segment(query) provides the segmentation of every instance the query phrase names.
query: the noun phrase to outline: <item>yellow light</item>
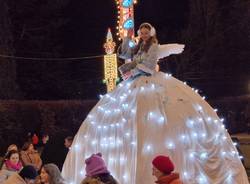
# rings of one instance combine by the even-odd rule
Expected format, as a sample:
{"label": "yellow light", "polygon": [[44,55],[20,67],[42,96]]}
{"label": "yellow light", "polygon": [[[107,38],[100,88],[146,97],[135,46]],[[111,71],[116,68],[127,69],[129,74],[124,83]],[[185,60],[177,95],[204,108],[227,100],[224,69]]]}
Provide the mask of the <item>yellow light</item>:
{"label": "yellow light", "polygon": [[[112,91],[116,86],[116,82],[118,78],[117,65],[117,55],[115,54],[113,54],[115,49],[115,42],[113,42],[113,38],[110,30],[109,28],[106,40],[106,42],[104,45],[105,50],[107,54],[104,57],[104,80],[106,81],[107,89],[108,92]],[[117,33],[118,35],[120,34],[118,33]]]}
{"label": "yellow light", "polygon": [[104,80],[106,81],[107,89],[108,92],[112,91],[116,86],[116,82],[118,78],[117,65],[117,55],[115,54],[109,54],[104,56],[104,70],[105,78]]}
{"label": "yellow light", "polygon": [[[118,18],[117,16],[118,20],[117,23],[121,30],[120,31],[121,35],[120,33],[121,38],[123,38],[127,36],[128,35],[128,31],[127,30],[123,30],[123,27],[122,26],[127,19],[132,19],[133,21],[134,17],[134,6],[132,6],[128,8],[123,7],[122,4],[123,0],[118,0],[116,1],[118,12]],[[133,34],[129,36],[134,36],[133,29],[131,33],[130,31],[129,33]],[[137,2],[137,0],[133,0],[133,4],[136,4]],[[122,30],[124,31],[121,31]]]}

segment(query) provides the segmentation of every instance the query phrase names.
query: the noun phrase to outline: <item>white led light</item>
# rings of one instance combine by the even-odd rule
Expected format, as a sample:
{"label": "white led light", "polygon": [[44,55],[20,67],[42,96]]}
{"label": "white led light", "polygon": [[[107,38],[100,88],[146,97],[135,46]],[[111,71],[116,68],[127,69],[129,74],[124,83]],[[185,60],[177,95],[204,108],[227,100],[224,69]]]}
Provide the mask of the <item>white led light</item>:
{"label": "white led light", "polygon": [[125,109],[127,109],[129,105],[127,104],[122,104],[122,107]]}
{"label": "white led light", "polygon": [[207,136],[206,133],[202,133],[201,136],[204,138]]}
{"label": "white led light", "polygon": [[91,143],[92,145],[96,145],[97,143],[97,141],[93,140]]}
{"label": "white led light", "polygon": [[92,119],[93,117],[94,116],[89,114],[87,117],[87,118]]}
{"label": "white led light", "polygon": [[159,123],[164,123],[165,119],[162,115],[158,120]]}
{"label": "white led light", "polygon": [[221,154],[223,157],[227,154],[226,153],[225,151],[222,151]]}
{"label": "white led light", "polygon": [[174,149],[175,147],[174,143],[173,142],[169,142],[167,145],[167,148],[170,149]]}
{"label": "white led light", "polygon": [[148,152],[149,151],[151,150],[151,146],[149,145],[148,144],[146,148]]}
{"label": "white led light", "polygon": [[190,159],[193,159],[194,157],[194,153],[190,153],[189,156]]}
{"label": "white led light", "polygon": [[184,140],[182,141],[186,140],[186,136],[185,135],[181,135],[181,140]]}
{"label": "white led light", "polygon": [[128,138],[130,135],[130,133],[128,132],[125,134]]}
{"label": "white led light", "polygon": [[131,145],[136,145],[136,142],[132,141],[134,142],[131,142]]}
{"label": "white led light", "polygon": [[201,152],[200,158],[203,160],[207,159],[207,154],[208,153],[204,152],[202,154]]}
{"label": "white led light", "polygon": [[151,89],[155,90],[153,89],[155,89],[155,85],[153,83],[151,86]]}
{"label": "white led light", "polygon": [[203,109],[202,106],[199,105],[198,108],[198,110],[202,110]]}
{"label": "white led light", "polygon": [[133,109],[130,111],[134,114],[137,112],[135,111],[137,110]]}
{"label": "white led light", "polygon": [[207,120],[209,122],[213,119],[210,117],[208,117]]}
{"label": "white led light", "polygon": [[128,83],[125,85],[129,88],[131,85],[130,81],[129,83]]}
{"label": "white led light", "polygon": [[114,102],[116,102],[116,99],[113,97],[111,97],[111,100]]}
{"label": "white led light", "polygon": [[185,171],[184,173],[183,171],[183,176],[186,177],[188,177],[188,173]]}
{"label": "white led light", "polygon": [[195,139],[196,137],[197,139],[198,135],[197,133],[193,133],[192,135]]}

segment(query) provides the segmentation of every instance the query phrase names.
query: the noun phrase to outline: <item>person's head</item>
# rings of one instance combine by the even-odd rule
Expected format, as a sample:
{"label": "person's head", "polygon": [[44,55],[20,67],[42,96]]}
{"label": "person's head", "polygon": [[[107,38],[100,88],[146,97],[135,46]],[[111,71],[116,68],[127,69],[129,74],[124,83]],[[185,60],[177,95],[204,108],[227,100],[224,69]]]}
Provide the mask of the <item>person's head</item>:
{"label": "person's head", "polygon": [[102,154],[100,153],[96,153],[98,154],[93,154],[88,158],[85,160],[86,168],[85,167],[86,172],[86,176],[88,177],[91,177],[96,176],[100,174],[108,174],[109,172],[104,161],[102,157]]}
{"label": "person's head", "polygon": [[153,167],[152,170],[152,174],[158,179],[162,177],[163,176],[171,174],[174,170],[174,166],[172,162],[168,156],[158,155],[160,156],[155,157],[152,162]]}
{"label": "person's head", "polygon": [[47,143],[49,139],[49,135],[48,134],[44,134],[42,137],[42,141],[44,145],[45,144]]}
{"label": "person's head", "polygon": [[[157,44],[158,42],[157,38],[156,37],[156,31],[154,27],[150,24],[148,23],[142,23],[140,26],[138,31],[137,32],[139,37],[139,41],[138,45],[134,48],[133,53],[135,54],[139,51],[140,47],[144,52],[148,52],[148,51],[150,47],[153,43]],[[141,48],[142,43],[143,45]]]}
{"label": "person's head", "polygon": [[51,164],[47,164],[42,167],[40,175],[41,182],[44,183],[55,184],[60,181],[63,181],[63,179],[60,172],[59,168],[54,164],[50,163]]}
{"label": "person's head", "polygon": [[9,147],[7,149],[7,153],[12,150],[14,150],[18,151],[18,149],[17,145],[13,144],[9,145]]}
{"label": "person's head", "polygon": [[69,136],[65,138],[64,143],[64,144],[66,148],[70,148],[72,144],[73,141],[73,137]]}
{"label": "person's head", "polygon": [[22,150],[27,151],[34,151],[34,147],[32,143],[33,142],[25,142],[22,148]]}
{"label": "person's head", "polygon": [[140,38],[141,39],[145,42],[146,42],[151,39],[156,37],[156,31],[155,29],[151,24],[147,23],[142,23],[139,28],[138,33],[138,35]]}
{"label": "person's head", "polygon": [[38,175],[37,171],[36,170],[33,166],[29,165],[25,166],[24,166],[22,170],[19,173],[19,174],[23,179],[24,181],[25,179],[26,184],[34,184],[35,182],[35,180]]}
{"label": "person's head", "polygon": [[15,165],[18,164],[18,163],[20,159],[19,152],[16,150],[12,150],[8,152],[6,156],[6,159],[10,161],[11,163]]}

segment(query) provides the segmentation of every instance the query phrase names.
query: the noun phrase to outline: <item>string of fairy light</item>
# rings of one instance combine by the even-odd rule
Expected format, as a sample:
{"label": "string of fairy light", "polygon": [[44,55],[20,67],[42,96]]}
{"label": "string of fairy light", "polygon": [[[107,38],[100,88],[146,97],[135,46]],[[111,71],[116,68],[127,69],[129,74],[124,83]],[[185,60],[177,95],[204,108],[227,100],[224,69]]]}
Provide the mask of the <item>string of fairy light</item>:
{"label": "string of fairy light", "polygon": [[137,0],[116,0],[117,9],[118,13],[117,20],[117,28],[116,26],[117,31],[116,35],[118,36],[118,40],[120,40],[127,36],[134,36],[134,4],[137,4]]}
{"label": "string of fairy light", "polygon": [[[118,32],[116,34],[118,38],[118,40],[122,40],[125,37],[129,36],[133,37],[134,35],[134,4],[138,3],[137,2],[136,0],[116,0],[117,7],[118,11],[118,15],[117,26],[116,28]],[[117,56],[114,52],[116,44],[113,40],[112,34],[110,28],[107,35],[106,42],[104,45],[105,50],[106,54],[104,57],[104,77],[103,82],[106,83],[107,89],[108,92],[112,91],[116,86],[116,82],[119,81],[117,70]]]}

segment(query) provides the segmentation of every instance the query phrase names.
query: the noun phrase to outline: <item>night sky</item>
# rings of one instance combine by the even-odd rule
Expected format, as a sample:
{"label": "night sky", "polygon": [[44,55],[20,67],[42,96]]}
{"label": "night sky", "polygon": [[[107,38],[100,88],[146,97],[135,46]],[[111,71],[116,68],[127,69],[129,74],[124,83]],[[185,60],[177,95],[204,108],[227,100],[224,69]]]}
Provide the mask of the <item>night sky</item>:
{"label": "night sky", "polygon": [[[53,7],[48,0],[39,1],[33,0],[29,2],[22,1],[12,4],[13,9],[11,14],[15,36],[15,42],[16,56],[51,58],[60,57],[60,58],[90,56],[104,54],[103,45],[108,27],[112,28],[114,39],[116,32],[117,11],[115,1],[111,0],[102,1],[98,0],[85,1],[79,0],[64,0],[61,7],[57,6]],[[22,98],[27,99],[57,100],[58,99],[79,99],[96,98],[101,93],[105,93],[105,86],[102,82],[103,74],[103,65],[102,58],[94,59],[51,61],[39,61],[17,60],[17,81],[22,93]],[[139,0],[135,10],[135,25],[137,29],[141,22],[150,22],[155,26],[158,34],[159,43],[169,43],[174,42],[185,43],[187,40],[179,35],[188,28],[190,12],[190,2],[187,0],[174,0],[170,1],[162,0]],[[207,80],[199,81],[190,81],[191,83],[208,91],[207,95],[214,96],[216,92],[215,87],[222,86],[223,83],[227,82],[225,78],[220,78],[220,82],[213,87]],[[161,65],[163,71],[170,71],[175,74],[175,62],[166,63],[162,62]],[[231,93],[226,90],[220,96],[240,95],[246,93],[244,90],[238,93]],[[238,67],[237,71],[240,75],[242,69],[247,76],[247,68],[250,68],[249,62],[243,67]],[[236,82],[227,86],[229,88],[233,88]],[[180,60],[179,55],[172,60]],[[180,77],[185,80],[185,75]],[[61,1],[55,1],[55,4]],[[244,75],[244,83],[246,80]],[[223,63],[221,68],[224,68]]]}

